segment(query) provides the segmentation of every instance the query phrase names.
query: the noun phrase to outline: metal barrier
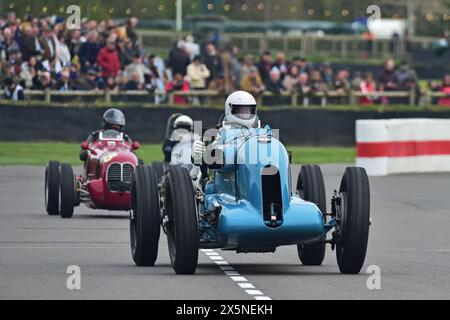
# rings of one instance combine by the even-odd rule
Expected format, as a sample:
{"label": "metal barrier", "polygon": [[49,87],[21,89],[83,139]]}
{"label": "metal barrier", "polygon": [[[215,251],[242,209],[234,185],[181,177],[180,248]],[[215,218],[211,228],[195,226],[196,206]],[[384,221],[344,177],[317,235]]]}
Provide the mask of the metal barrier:
{"label": "metal barrier", "polygon": [[[342,58],[359,58],[369,56],[373,58],[385,58],[394,54],[398,57],[406,54],[408,50],[415,49],[425,49],[430,47],[435,38],[429,37],[412,37],[407,40],[403,39],[395,41],[391,39],[376,39],[369,41],[360,36],[354,35],[324,35],[320,36],[308,34],[295,34],[287,33],[274,32],[270,33],[225,33],[224,36],[230,43],[238,47],[244,52],[260,53],[267,49],[283,51],[289,53],[307,55],[315,55],[319,52],[324,55]],[[147,30],[138,30],[138,36],[141,44],[145,47],[151,50],[162,50],[167,51],[176,40],[183,36],[187,35],[186,31],[179,33],[171,31]]]}
{"label": "metal barrier", "polygon": [[[226,93],[212,90],[180,91],[167,92],[129,91],[65,91],[47,90],[43,91],[29,90],[25,90],[26,101],[39,101],[50,104],[54,102],[85,103],[137,102],[147,105],[177,105],[177,97],[186,97],[183,105],[196,106],[200,106],[199,98],[203,99],[202,105],[220,105],[224,103],[226,98]],[[330,105],[358,105],[358,98],[368,98],[376,100],[382,98],[402,99],[399,101],[389,101],[389,104],[408,104],[412,106],[417,105],[417,94],[414,90],[408,91],[373,92],[369,94],[351,90],[347,92],[335,91],[318,92],[310,95],[303,95],[297,92],[285,92],[278,94],[265,91],[259,98],[270,99],[274,102],[270,105],[289,105],[293,107],[307,107],[311,105],[319,105],[323,107]],[[427,91],[421,93],[421,105],[429,105],[433,99],[450,96],[444,93]],[[0,93],[3,97],[3,91],[0,89]]]}

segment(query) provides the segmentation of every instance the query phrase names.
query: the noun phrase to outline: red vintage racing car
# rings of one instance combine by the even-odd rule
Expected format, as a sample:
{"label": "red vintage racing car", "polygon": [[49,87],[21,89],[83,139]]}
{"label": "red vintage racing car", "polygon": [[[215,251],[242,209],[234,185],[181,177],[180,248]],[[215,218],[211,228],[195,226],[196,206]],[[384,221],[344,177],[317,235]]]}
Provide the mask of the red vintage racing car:
{"label": "red vintage racing car", "polygon": [[72,167],[68,164],[61,164],[57,161],[50,161],[46,169],[45,180],[45,199],[46,209],[49,215],[59,215],[63,218],[72,218],[75,208],[84,202],[90,209],[98,209],[124,211],[130,211],[130,190],[135,169],[140,162],[134,151],[140,148],[139,142],[129,142],[125,140],[123,133],[114,130],[100,131],[99,139],[91,143],[85,141],[81,145],[82,149],[90,151],[85,165],[83,175],[75,176]]}

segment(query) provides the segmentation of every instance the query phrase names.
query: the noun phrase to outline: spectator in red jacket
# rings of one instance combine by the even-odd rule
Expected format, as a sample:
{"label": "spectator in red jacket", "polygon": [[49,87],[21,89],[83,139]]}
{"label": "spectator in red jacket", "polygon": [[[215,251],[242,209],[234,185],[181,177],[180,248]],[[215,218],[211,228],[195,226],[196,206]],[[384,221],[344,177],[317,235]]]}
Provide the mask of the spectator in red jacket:
{"label": "spectator in red jacket", "polygon": [[[376,84],[374,80],[373,75],[371,72],[366,72],[364,76],[364,80],[359,84],[359,91],[365,94],[370,94],[376,91]],[[374,97],[369,95],[369,96],[360,97],[359,102],[360,105],[373,105],[374,103]]]}
{"label": "spectator in red jacket", "polygon": [[116,45],[114,38],[108,38],[106,46],[101,49],[98,55],[97,60],[98,65],[102,68],[101,75],[105,79],[111,76],[116,77],[118,74],[121,68],[120,62]]}
{"label": "spectator in red jacket", "polygon": [[[190,87],[188,82],[184,80],[183,75],[180,73],[176,73],[172,81],[167,83],[165,87],[165,91],[168,92],[185,91],[189,91]],[[174,95],[174,103],[178,105],[183,105],[187,104],[188,101],[186,96],[178,95]]]}

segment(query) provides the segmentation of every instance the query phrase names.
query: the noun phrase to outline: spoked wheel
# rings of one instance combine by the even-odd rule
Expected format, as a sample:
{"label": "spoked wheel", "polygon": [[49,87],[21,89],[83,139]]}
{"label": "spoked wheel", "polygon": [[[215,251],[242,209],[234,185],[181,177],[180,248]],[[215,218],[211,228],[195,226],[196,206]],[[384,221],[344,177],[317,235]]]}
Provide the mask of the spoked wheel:
{"label": "spoked wheel", "polygon": [[189,173],[185,168],[177,167],[171,167],[168,171],[166,186],[166,198],[165,209],[168,220],[166,226],[168,239],[169,253],[172,266],[177,274],[194,274],[198,263],[199,238],[198,233],[198,224],[195,200],[195,196],[191,179]]}
{"label": "spoked wheel", "polygon": [[60,177],[59,190],[60,196],[59,211],[61,218],[72,218],[74,212],[74,208],[76,204],[76,180],[73,171],[72,167],[68,164],[61,164],[60,169]]}
{"label": "spoked wheel", "polygon": [[60,178],[59,177],[60,163],[56,161],[50,161],[46,167],[45,178],[45,202],[46,208],[48,215],[54,216],[55,215],[59,215],[59,182]]}
{"label": "spoked wheel", "polygon": [[[316,204],[324,216],[324,223],[326,216],[326,195],[323,177],[320,167],[315,165],[306,165],[302,167],[298,177],[297,190],[302,198],[302,199]],[[297,247],[299,257],[303,265],[322,265],[325,255],[325,242],[316,242],[318,243],[306,244],[298,244]]]}
{"label": "spoked wheel", "polygon": [[151,166],[146,165],[136,167],[135,177],[133,180],[131,192],[131,205],[130,230],[131,249],[133,259],[137,266],[153,266],[157,259],[160,234],[160,220],[159,199],[158,188],[155,173]]}
{"label": "spoked wheel", "polygon": [[340,271],[345,274],[355,274],[359,273],[364,263],[367,249],[370,221],[370,190],[368,177],[364,168],[354,167],[349,167],[346,170],[341,183],[340,190],[341,199],[337,214],[338,229],[339,237],[336,247],[337,253],[337,260]]}

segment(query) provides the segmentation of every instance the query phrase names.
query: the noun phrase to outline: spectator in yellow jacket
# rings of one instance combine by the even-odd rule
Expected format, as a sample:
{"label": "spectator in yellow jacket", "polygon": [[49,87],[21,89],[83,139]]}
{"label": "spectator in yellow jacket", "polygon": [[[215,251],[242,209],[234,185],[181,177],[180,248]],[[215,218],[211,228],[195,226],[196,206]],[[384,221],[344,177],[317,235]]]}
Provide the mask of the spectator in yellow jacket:
{"label": "spectator in yellow jacket", "polygon": [[206,66],[202,61],[200,56],[196,55],[198,56],[195,56],[193,62],[188,66],[187,70],[187,74],[190,80],[190,86],[192,90],[202,90],[206,88],[206,81],[210,76],[210,72]]}
{"label": "spectator in yellow jacket", "polygon": [[[202,90],[206,89],[207,80],[211,75],[210,71],[202,61],[201,57],[198,55],[194,57],[194,58],[192,63],[188,65],[187,70],[187,75],[190,81],[190,87],[192,91],[198,90]],[[202,96],[194,97],[193,105],[203,104],[204,100]]]}

